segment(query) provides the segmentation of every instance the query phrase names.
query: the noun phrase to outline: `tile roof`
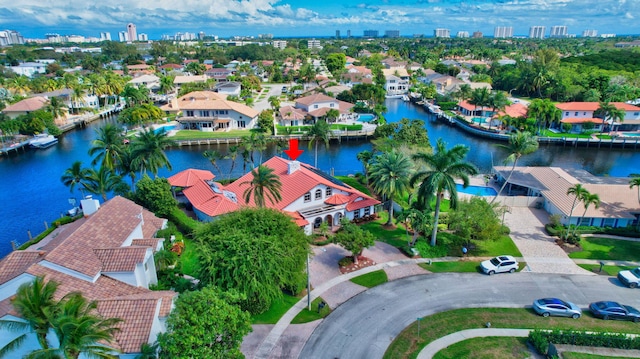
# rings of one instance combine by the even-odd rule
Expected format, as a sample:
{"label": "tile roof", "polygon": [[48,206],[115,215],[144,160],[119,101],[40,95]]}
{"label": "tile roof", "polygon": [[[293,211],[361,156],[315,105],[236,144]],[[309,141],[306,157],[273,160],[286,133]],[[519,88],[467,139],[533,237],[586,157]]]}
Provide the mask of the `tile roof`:
{"label": "tile roof", "polygon": [[466,100],[465,100],[458,102],[458,106],[465,109],[469,111],[477,111],[481,110],[490,109],[487,107],[479,107],[481,106],[476,107],[476,106],[470,103]]}
{"label": "tile roof", "polygon": [[232,110],[252,118],[256,117],[259,113],[257,110],[243,104],[226,100],[225,96],[209,91],[196,91],[187,94],[179,98],[177,102],[179,110]]}
{"label": "tile roof", "polygon": [[291,106],[284,106],[279,109],[279,112],[282,119],[289,120],[303,120],[306,116],[306,112],[300,109],[295,108]]}
{"label": "tile roof", "polygon": [[[556,104],[556,107],[564,111],[597,111],[600,107],[600,102],[568,102],[566,103],[562,103]],[[622,102],[610,102],[617,107],[615,108],[621,109],[627,111],[640,111],[640,107],[629,104]]]}
{"label": "tile roof", "polygon": [[307,106],[317,103],[322,102],[337,102],[338,100],[332,97],[319,93],[299,98],[296,100],[296,104],[301,104]]}
{"label": "tile roof", "polygon": [[150,248],[146,247],[129,246],[125,247],[104,249],[94,249],[95,254],[102,263],[102,272],[130,272],[134,271],[138,263],[143,263],[148,249]]}
{"label": "tile roof", "polygon": [[337,205],[348,203],[350,200],[349,196],[348,196],[341,194],[335,194],[328,198],[324,201],[326,204]]}
{"label": "tile roof", "polygon": [[151,248],[155,252],[160,249],[158,247],[160,242],[164,242],[165,238],[147,238],[143,239],[136,239],[132,240],[132,246],[148,247]]}
{"label": "tile roof", "polygon": [[45,97],[36,96],[22,100],[16,103],[6,107],[2,112],[29,112],[36,111],[45,107],[48,101]]}
{"label": "tile roof", "polygon": [[115,332],[114,337],[114,343],[109,343],[125,353],[131,353],[140,352],[141,345],[149,342],[150,333],[157,308],[159,304],[157,299],[137,299],[127,300],[120,299],[116,300],[103,300],[97,301],[97,310],[104,318],[119,318],[123,320],[116,325],[121,329]]}
{"label": "tile roof", "polygon": [[48,254],[44,257],[48,261],[94,278],[100,271],[103,265],[92,249],[99,248],[113,248],[120,247],[137,226],[141,225],[143,208],[130,200],[117,196],[102,205],[98,211],[89,217],[85,223]]}
{"label": "tile roof", "polygon": [[195,75],[191,76],[187,75],[177,75],[179,76],[175,76],[173,83],[176,84],[194,83],[199,82],[206,82],[208,78],[206,75]]}
{"label": "tile roof", "polygon": [[[183,192],[192,205],[197,209],[208,215],[213,217],[234,211],[240,208],[240,203],[237,203],[228,198],[221,193],[215,193],[207,182],[203,181],[199,181],[192,186],[185,189]],[[222,190],[224,190],[223,186],[219,184],[215,184]],[[242,193],[236,193],[237,197],[242,196]]]}
{"label": "tile roof", "polygon": [[309,224],[309,223],[299,212],[283,211],[286,214],[290,216],[299,227],[305,226]]}
{"label": "tile roof", "polygon": [[178,293],[170,290],[155,290],[153,291],[148,291],[143,293],[127,295],[118,297],[113,299],[123,299],[127,300],[136,299],[162,299],[162,303],[160,309],[159,317],[163,318],[168,316],[172,309],[173,305],[173,301],[178,297]]}
{"label": "tile roof", "polygon": [[171,64],[167,64],[159,66],[159,68],[164,69],[181,69],[184,67],[181,65],[175,64],[169,63]]}
{"label": "tile roof", "polygon": [[216,177],[212,172],[207,170],[193,169],[187,169],[176,174],[168,178],[169,183],[173,186],[182,187],[189,187],[202,180],[210,180]]}
{"label": "tile roof", "polygon": [[42,251],[27,251],[17,250],[10,253],[0,261],[0,284],[5,283],[23,273],[33,264],[41,260],[46,252]]}
{"label": "tile roof", "polygon": [[143,208],[142,210],[143,220],[142,231],[143,229],[143,238],[151,238],[161,229],[166,225],[167,221],[166,219],[160,218],[153,213]]}
{"label": "tile roof", "polygon": [[521,103],[513,103],[513,104],[506,106],[504,110],[503,111],[499,111],[498,115],[501,116],[507,115],[514,118],[522,117],[526,117],[528,112],[528,107]]}

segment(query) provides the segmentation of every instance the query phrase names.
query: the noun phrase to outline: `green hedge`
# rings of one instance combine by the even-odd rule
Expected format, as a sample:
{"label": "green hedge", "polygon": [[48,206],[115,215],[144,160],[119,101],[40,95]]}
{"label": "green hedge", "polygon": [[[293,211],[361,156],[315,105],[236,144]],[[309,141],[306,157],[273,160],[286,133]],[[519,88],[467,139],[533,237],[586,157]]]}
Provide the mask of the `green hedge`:
{"label": "green hedge", "polygon": [[168,216],[167,216],[169,220],[175,224],[179,231],[188,236],[190,236],[199,225],[201,223],[187,216],[180,208],[176,207],[172,209]]}
{"label": "green hedge", "polygon": [[589,333],[580,331],[562,330],[547,331],[539,330],[534,330],[529,333],[528,340],[541,354],[547,354],[549,343],[558,344],[567,344],[580,346],[601,347],[621,349],[640,349],[640,337],[632,337],[619,333],[598,333],[600,332]]}

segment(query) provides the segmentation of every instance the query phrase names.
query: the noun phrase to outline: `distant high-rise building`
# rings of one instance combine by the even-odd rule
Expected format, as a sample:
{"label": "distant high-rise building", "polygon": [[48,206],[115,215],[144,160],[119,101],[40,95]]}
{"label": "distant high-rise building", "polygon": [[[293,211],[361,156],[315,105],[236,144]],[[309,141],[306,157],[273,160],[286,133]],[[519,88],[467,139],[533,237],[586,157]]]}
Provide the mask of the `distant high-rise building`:
{"label": "distant high-rise building", "polygon": [[373,38],[378,37],[379,32],[377,31],[379,30],[364,30],[363,35],[365,37],[371,37]]}
{"label": "distant high-rise building", "polygon": [[551,26],[550,38],[564,38],[568,37],[568,31],[567,26],[561,25]]}
{"label": "distant high-rise building", "polygon": [[100,35],[100,40],[103,41],[111,41],[111,36],[110,32],[101,32]]}
{"label": "distant high-rise building", "polygon": [[287,45],[287,41],[281,40],[276,40],[272,42],[273,47],[280,49],[285,49]]}
{"label": "distant high-rise building", "polygon": [[125,42],[129,40],[128,37],[128,33],[124,31],[120,31],[118,35],[120,43],[121,42]]}
{"label": "distant high-rise building", "polygon": [[138,40],[141,41],[148,41],[148,35],[145,33],[140,33],[138,36]]}
{"label": "distant high-rise building", "polygon": [[200,31],[198,34],[198,39],[201,40],[205,40],[203,39],[207,36],[206,35],[204,31]]}
{"label": "distant high-rise building", "polygon": [[494,28],[494,38],[509,38],[513,37],[513,27],[499,26]]}
{"label": "distant high-rise building", "polygon": [[442,28],[438,28],[434,30],[434,37],[443,38],[450,38],[450,30],[448,29]]}
{"label": "distant high-rise building", "polygon": [[0,46],[12,45],[13,44],[24,44],[24,38],[19,32],[12,30],[3,30],[5,31],[0,31]]}
{"label": "distant high-rise building", "polygon": [[351,30],[347,30],[347,38],[351,38]]}
{"label": "distant high-rise building", "polygon": [[260,34],[259,33],[258,38],[265,39],[271,39],[273,38],[273,34],[269,33],[265,34]]}
{"label": "distant high-rise building", "polygon": [[319,48],[321,48],[320,40],[312,39],[307,41],[308,47],[308,49]]}
{"label": "distant high-rise building", "polygon": [[340,39],[341,35],[340,37],[341,33],[340,35],[340,30],[336,30],[336,31],[335,35],[336,39]]}
{"label": "distant high-rise building", "polygon": [[546,30],[546,26],[531,26],[529,32],[529,38],[531,38],[544,39]]}
{"label": "distant high-rise building", "polygon": [[473,38],[481,38],[483,37],[483,33],[480,31],[474,31],[472,35]]}
{"label": "distant high-rise building", "polygon": [[132,23],[128,23],[130,24],[127,24],[127,41],[136,41],[138,38],[137,34],[136,25]]}
{"label": "distant high-rise building", "polygon": [[616,36],[616,34],[612,33],[605,33],[600,35],[601,38],[615,38]]}
{"label": "distant high-rise building", "polygon": [[385,33],[385,37],[390,38],[399,38],[400,36],[400,31],[398,30],[386,30]]}
{"label": "distant high-rise building", "polygon": [[458,31],[456,35],[457,38],[469,38],[469,32],[467,31]]}
{"label": "distant high-rise building", "polygon": [[582,33],[582,37],[597,37],[598,35],[598,31],[593,29],[587,29],[589,30],[584,30]]}

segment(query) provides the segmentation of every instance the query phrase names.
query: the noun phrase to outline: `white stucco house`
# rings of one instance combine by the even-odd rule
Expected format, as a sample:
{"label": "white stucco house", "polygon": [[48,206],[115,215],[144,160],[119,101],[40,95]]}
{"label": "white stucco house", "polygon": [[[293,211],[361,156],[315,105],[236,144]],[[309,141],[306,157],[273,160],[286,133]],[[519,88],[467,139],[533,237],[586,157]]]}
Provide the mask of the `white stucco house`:
{"label": "white stucco house", "polygon": [[[81,292],[84,297],[97,303],[97,312],[105,318],[120,318],[119,331],[114,334],[114,342],[109,344],[118,350],[120,358],[135,358],[140,352],[141,345],[146,343],[153,344],[158,334],[165,330],[165,321],[171,310],[177,293],[170,291],[150,291],[149,286],[157,283],[154,252],[162,248],[163,239],[154,237],[155,233],[166,226],[166,220],[157,217],[133,202],[122,197],[115,197],[101,206],[93,199],[82,200],[85,217],[57,229],[56,233],[24,250],[13,251],[0,262],[0,319],[22,320],[11,304],[11,299],[20,285],[31,282],[37,277],[42,277],[46,281],[54,281],[59,284],[56,294],[56,300],[71,292]],[[34,334],[29,334],[25,343],[11,353],[12,357],[22,357],[39,346]],[[22,334],[0,329],[0,347]],[[50,339],[56,338],[52,333]]]}
{"label": "white stucco house", "polygon": [[584,123],[590,122],[594,123],[594,128],[598,130],[627,131],[636,131],[640,130],[640,107],[630,104],[622,102],[610,102],[617,108],[624,111],[624,117],[623,121],[617,121],[613,122],[610,120],[605,121],[605,129],[602,128],[602,118],[596,118],[595,116],[600,106],[600,102],[568,102],[556,104],[556,107],[562,111],[561,123],[567,123],[572,125],[571,132],[580,132]]}
{"label": "white stucco house", "polygon": [[30,78],[37,74],[42,74],[46,73],[46,69],[47,65],[46,63],[34,62],[25,62],[15,66],[9,66],[10,70],[19,75],[23,75]]}
{"label": "white stucco house", "polygon": [[[305,163],[286,160],[280,157],[273,157],[262,165],[273,169],[282,184],[281,201],[274,203],[267,201],[266,206],[287,213],[308,235],[324,221],[331,227],[339,225],[342,218],[352,220],[370,216],[374,214],[379,201],[361,192]],[[252,197],[245,203],[243,194],[249,185],[245,183],[253,178],[250,172],[228,185],[224,186],[214,180],[214,175],[208,171],[190,169],[179,173],[167,179],[172,186],[182,187],[184,195],[191,205],[199,220],[210,221],[221,215],[234,211],[242,207],[255,205]]]}

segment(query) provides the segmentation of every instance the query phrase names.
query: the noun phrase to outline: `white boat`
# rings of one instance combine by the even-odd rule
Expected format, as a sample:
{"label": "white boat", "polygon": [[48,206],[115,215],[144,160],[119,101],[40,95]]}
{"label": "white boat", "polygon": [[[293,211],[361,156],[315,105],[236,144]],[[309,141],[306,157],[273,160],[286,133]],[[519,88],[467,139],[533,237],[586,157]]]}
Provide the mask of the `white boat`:
{"label": "white boat", "polygon": [[402,98],[403,102],[404,100],[405,102],[410,100],[408,96],[407,95],[403,95]]}
{"label": "white boat", "polygon": [[48,134],[44,133],[46,134],[37,134],[29,141],[29,145],[34,148],[37,148],[42,149],[50,147],[58,143],[58,139],[52,135]]}

